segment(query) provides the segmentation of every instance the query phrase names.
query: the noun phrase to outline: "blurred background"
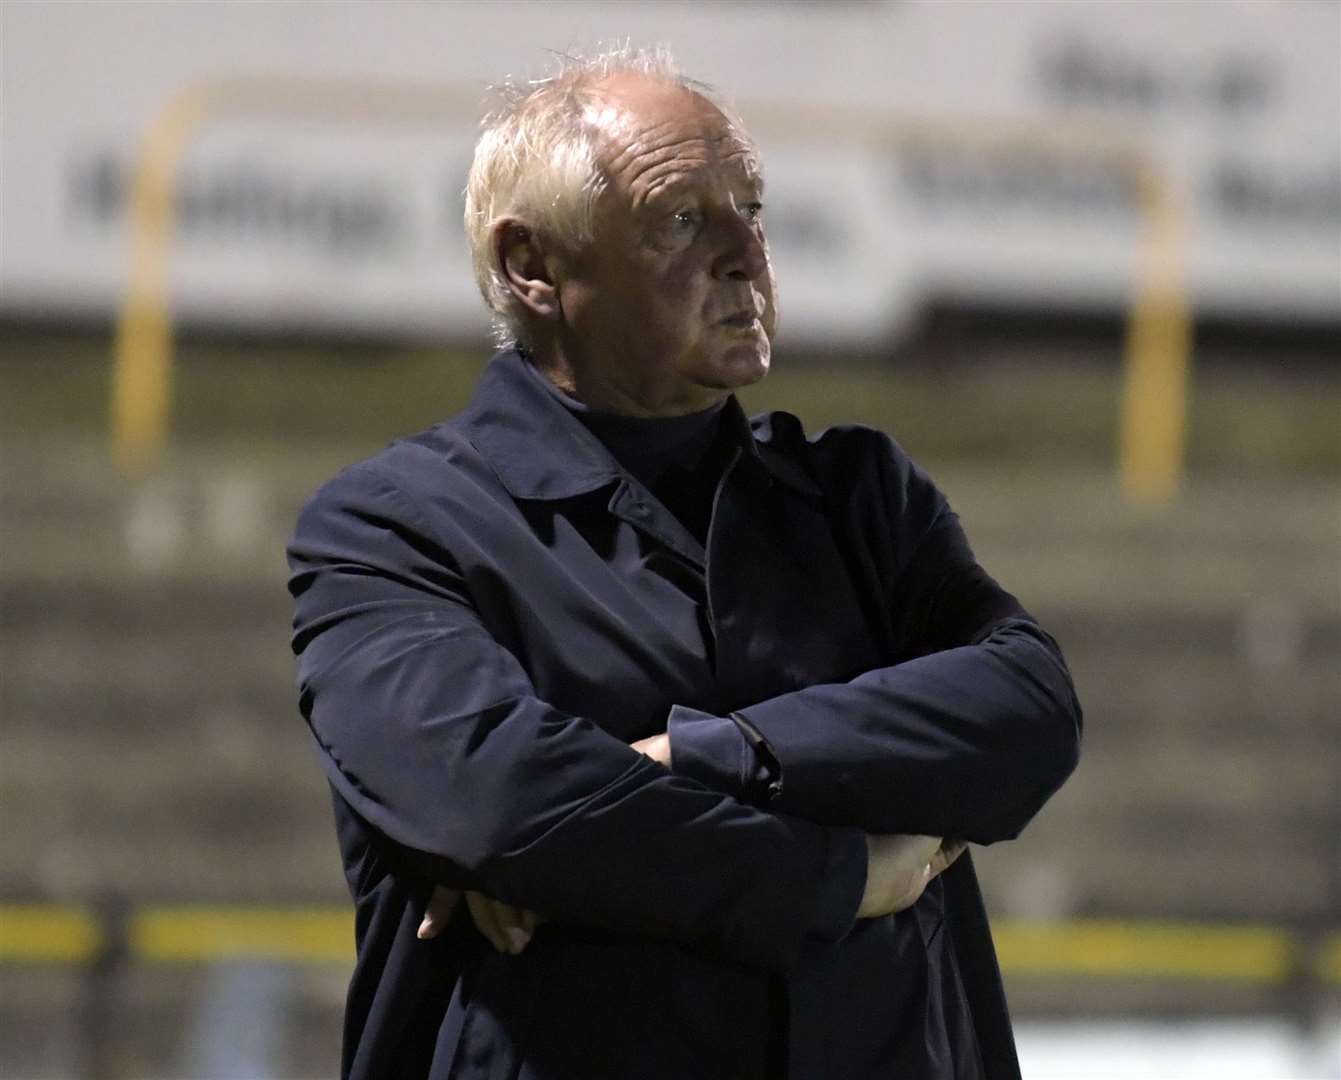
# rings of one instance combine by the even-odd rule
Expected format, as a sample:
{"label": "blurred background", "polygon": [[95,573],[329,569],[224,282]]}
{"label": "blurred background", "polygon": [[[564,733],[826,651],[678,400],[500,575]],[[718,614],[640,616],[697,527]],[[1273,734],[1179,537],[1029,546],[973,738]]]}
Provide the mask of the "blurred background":
{"label": "blurred background", "polygon": [[461,190],[488,82],[545,74],[551,54],[618,38],[671,45],[685,70],[724,91],[760,139],[769,171],[768,216],[784,316],[772,375],[745,404],[796,411],[812,430],[854,419],[887,429],[940,481],[986,565],[1064,644],[1087,712],[1082,767],[1020,840],[977,853],[1029,1076],[1341,1077],[1341,7],[1330,0],[1249,2],[499,3],[5,3],[0,5],[0,811],[0,1075],[8,1077],[319,1077],[335,1075],[353,931],[325,790],[293,693],[283,544],[303,498],[338,467],[459,410],[491,350],[460,227]]}

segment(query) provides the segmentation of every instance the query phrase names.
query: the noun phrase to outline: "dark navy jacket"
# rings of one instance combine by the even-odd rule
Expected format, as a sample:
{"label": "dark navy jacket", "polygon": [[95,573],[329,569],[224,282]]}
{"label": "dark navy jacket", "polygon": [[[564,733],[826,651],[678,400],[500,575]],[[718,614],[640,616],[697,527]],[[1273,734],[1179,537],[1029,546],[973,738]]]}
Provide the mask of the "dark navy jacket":
{"label": "dark navy jacket", "polygon": [[[347,878],[355,900],[358,956],[346,1012],[344,1075],[357,1078],[667,1079],[1016,1078],[1018,1069],[991,939],[969,856],[962,857],[908,912],[855,921],[866,869],[863,831],[929,834],[984,843],[1014,837],[1075,766],[1081,714],[1058,646],[977,565],[946,499],[889,438],[868,428],[833,429],[811,441],[785,412],[747,422],[733,398],[723,418],[737,440],[715,499],[706,550],[509,351],[493,359],[466,412],[340,473],[305,506],[289,549],[300,701],[331,785]],[[434,881],[476,889],[549,916],[521,956],[497,954],[474,929],[463,904],[439,939],[421,942],[414,935]],[[669,727],[674,763],[669,772],[627,745]],[[776,760],[781,783],[760,785],[751,728]]]}

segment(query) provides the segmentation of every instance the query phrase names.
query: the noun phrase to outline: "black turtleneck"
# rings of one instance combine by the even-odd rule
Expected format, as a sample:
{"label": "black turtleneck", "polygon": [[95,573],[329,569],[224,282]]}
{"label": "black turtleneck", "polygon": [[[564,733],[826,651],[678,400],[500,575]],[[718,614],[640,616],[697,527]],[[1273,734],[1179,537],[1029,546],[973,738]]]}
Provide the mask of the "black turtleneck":
{"label": "black turtleneck", "polygon": [[728,450],[719,438],[724,400],[705,410],[676,417],[638,417],[598,411],[559,389],[541,372],[530,365],[535,377],[604,445],[624,470],[643,484],[705,547],[714,493],[728,459]]}

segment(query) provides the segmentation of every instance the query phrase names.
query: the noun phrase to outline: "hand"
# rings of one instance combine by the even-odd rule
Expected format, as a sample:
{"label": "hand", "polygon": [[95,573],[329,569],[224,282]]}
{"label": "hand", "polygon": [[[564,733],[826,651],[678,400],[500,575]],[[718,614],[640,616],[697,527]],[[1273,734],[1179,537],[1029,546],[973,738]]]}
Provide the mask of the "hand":
{"label": "hand", "polygon": [[[539,920],[535,913],[523,908],[505,904],[475,891],[468,891],[465,895],[468,908],[475,926],[498,951],[516,955],[520,954],[530,942]],[[461,898],[461,892],[436,884],[417,933],[418,939],[427,940],[436,937],[446,926]]]}
{"label": "hand", "polygon": [[904,910],[916,903],[931,880],[948,868],[967,847],[967,843],[960,841],[943,841],[938,837],[915,835],[885,835],[867,834],[868,867],[866,888],[857,913],[858,918],[869,918]]}
{"label": "hand", "polygon": [[671,763],[671,748],[668,734],[664,732],[635,742],[631,744],[631,748],[659,763],[669,768]]}

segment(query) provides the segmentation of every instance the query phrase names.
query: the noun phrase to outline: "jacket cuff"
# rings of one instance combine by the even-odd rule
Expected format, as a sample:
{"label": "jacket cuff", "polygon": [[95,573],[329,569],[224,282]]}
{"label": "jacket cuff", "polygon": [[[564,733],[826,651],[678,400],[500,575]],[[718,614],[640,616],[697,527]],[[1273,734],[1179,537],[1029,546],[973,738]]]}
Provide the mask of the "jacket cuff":
{"label": "jacket cuff", "polygon": [[754,750],[747,742],[734,720],[675,704],[670,711],[667,722],[671,756],[670,768],[673,773],[696,781],[713,790],[744,798],[757,767]]}
{"label": "jacket cuff", "polygon": [[837,942],[846,936],[854,926],[866,883],[868,852],[865,835],[861,828],[830,828],[827,863],[810,932],[811,937],[826,942]]}

